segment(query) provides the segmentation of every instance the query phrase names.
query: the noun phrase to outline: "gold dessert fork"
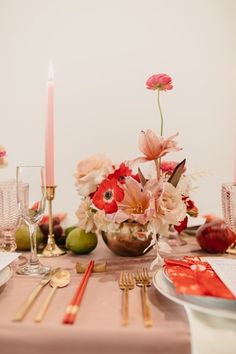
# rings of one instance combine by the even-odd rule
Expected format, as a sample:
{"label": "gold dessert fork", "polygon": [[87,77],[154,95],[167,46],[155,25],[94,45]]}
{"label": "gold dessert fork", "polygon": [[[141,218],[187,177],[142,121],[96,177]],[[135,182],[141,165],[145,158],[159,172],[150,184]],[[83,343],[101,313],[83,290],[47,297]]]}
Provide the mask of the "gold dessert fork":
{"label": "gold dessert fork", "polygon": [[151,314],[150,306],[148,298],[147,289],[151,284],[151,278],[149,274],[148,273],[147,268],[143,268],[143,270],[138,269],[135,275],[135,279],[136,283],[137,286],[141,287],[141,293],[142,307],[143,311],[144,325],[147,327],[151,327],[153,324],[153,322]]}
{"label": "gold dessert fork", "polygon": [[129,290],[131,290],[134,288],[135,282],[132,274],[130,273],[121,272],[119,280],[119,286],[122,291],[123,291],[122,300],[121,315],[122,313],[122,325],[125,326],[129,324],[129,300],[128,293],[129,295]]}

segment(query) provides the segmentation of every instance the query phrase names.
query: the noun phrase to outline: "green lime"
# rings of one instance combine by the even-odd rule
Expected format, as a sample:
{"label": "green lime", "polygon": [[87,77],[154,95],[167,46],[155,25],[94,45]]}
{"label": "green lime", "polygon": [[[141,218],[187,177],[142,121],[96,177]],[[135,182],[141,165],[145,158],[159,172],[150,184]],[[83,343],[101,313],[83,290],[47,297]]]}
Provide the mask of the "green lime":
{"label": "green lime", "polygon": [[[17,250],[21,251],[25,251],[30,250],[30,238],[29,229],[27,225],[26,224],[22,224],[19,229],[16,230],[15,235],[17,247]],[[38,246],[41,242],[42,243],[44,237],[40,229],[38,227],[37,230],[36,236],[37,244]]]}
{"label": "green lime", "polygon": [[76,226],[72,226],[65,228],[64,234],[65,232],[65,237],[67,237],[70,232],[76,228],[78,227]]}
{"label": "green lime", "polygon": [[83,230],[77,227],[71,231],[68,235],[66,239],[66,248],[71,251],[78,254],[87,254],[89,253],[96,248],[97,244],[97,238],[96,234],[91,232],[87,233]]}

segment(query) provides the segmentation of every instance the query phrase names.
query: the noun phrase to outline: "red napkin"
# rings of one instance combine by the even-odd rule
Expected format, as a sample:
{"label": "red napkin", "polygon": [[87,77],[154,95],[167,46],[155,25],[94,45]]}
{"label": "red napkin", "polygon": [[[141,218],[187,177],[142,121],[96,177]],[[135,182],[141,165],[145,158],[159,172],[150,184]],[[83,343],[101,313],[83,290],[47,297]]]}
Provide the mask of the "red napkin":
{"label": "red napkin", "polygon": [[197,257],[185,257],[181,259],[174,259],[166,258],[164,267],[169,277],[173,283],[175,287],[176,292],[178,293],[191,295],[210,296],[218,297],[228,299],[235,299],[234,295],[230,291],[224,284],[217,275],[208,263],[202,261]]}

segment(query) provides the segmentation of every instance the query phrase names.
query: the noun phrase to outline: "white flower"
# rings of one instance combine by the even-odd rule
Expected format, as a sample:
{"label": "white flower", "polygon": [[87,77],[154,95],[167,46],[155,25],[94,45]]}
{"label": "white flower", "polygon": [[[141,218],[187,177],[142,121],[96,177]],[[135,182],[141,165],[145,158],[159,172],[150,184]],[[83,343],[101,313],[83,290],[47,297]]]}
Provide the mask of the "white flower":
{"label": "white flower", "polygon": [[156,233],[158,233],[163,236],[168,236],[169,225],[178,225],[183,220],[186,215],[186,206],[182,199],[180,192],[171,184],[167,182],[164,182],[163,187],[163,192],[160,198],[156,202],[156,211],[155,216],[151,222],[152,226]]}
{"label": "white flower", "polygon": [[185,196],[188,197],[191,193],[191,192],[194,188],[193,189],[192,181],[190,177],[191,176],[182,175],[180,179],[176,188],[179,192],[180,194]]}
{"label": "white flower", "polygon": [[94,214],[90,208],[90,204],[88,200],[84,200],[80,205],[77,211],[76,210],[76,215],[79,221],[79,226],[87,233],[91,231],[94,231],[94,218],[93,220]]}
{"label": "white flower", "polygon": [[76,182],[78,193],[82,196],[87,196],[92,193],[96,191],[97,187],[107,175],[113,171],[112,164],[111,160],[107,159],[104,155],[93,155],[87,159],[80,161],[77,166],[77,170],[75,174]]}

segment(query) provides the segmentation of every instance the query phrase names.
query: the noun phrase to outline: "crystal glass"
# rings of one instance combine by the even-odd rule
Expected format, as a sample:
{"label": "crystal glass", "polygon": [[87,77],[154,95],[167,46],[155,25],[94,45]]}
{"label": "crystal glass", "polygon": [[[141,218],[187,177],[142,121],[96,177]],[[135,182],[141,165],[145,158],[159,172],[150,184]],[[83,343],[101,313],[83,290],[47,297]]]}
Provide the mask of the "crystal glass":
{"label": "crystal glass", "polygon": [[[230,230],[236,233],[236,184],[232,183],[223,183],[221,193],[222,191],[222,203],[223,215],[226,223]],[[232,252],[228,252],[235,254],[236,252],[236,244],[235,242],[231,248]]]}
{"label": "crystal glass", "polygon": [[[9,181],[4,181],[0,183],[0,223],[1,241],[0,250],[10,252],[15,251],[17,247],[14,234],[16,230],[19,226],[21,221],[21,217],[17,202],[17,188],[16,181],[12,180],[7,180]],[[23,188],[21,188],[21,193],[26,193],[26,186]]]}
{"label": "crystal glass", "polygon": [[[30,237],[31,252],[28,264],[24,266],[17,269],[17,274],[32,275],[42,275],[47,273],[50,269],[50,268],[41,264],[37,255],[36,234],[38,223],[41,219],[43,215],[45,210],[46,200],[46,191],[44,173],[44,168],[41,166],[18,166],[17,169],[17,195],[19,208],[23,219],[28,226],[29,227]],[[25,183],[29,185],[27,194],[22,193],[22,187]]]}

